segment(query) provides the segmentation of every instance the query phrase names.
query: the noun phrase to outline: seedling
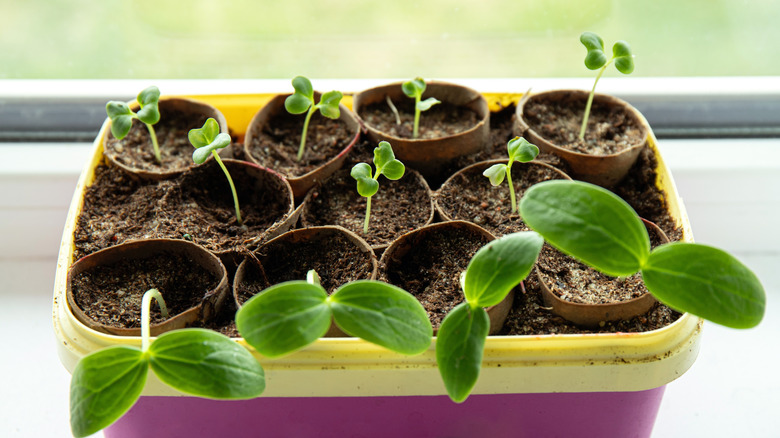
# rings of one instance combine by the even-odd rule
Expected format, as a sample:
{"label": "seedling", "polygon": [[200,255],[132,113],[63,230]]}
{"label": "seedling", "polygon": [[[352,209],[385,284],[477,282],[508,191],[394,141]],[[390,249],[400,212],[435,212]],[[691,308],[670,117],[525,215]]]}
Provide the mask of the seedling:
{"label": "seedling", "polygon": [[315,271],[309,271],[306,281],[289,281],[269,287],[246,302],[236,314],[236,324],[241,336],[260,353],[268,357],[278,357],[305,347],[324,335],[331,325],[331,319],[346,333],[405,355],[416,355],[428,349],[432,338],[432,328],[426,312],[422,306],[411,294],[393,285],[373,280],[359,280],[348,283],[340,287],[329,296],[321,285]]}
{"label": "seedling", "polygon": [[490,323],[486,308],[500,303],[514,287],[518,285],[530,272],[537,258],[543,244],[543,238],[535,232],[526,231],[507,235],[489,243],[478,251],[471,259],[462,280],[465,301],[454,308],[443,320],[437,335],[436,348],[436,357],[439,370],[449,396],[454,401],[460,403],[467,398],[479,377],[485,342],[489,332]]}
{"label": "seedling", "polygon": [[127,103],[119,101],[109,101],[106,106],[106,112],[111,121],[111,133],[119,140],[123,139],[129,132],[131,128],[133,119],[137,119],[144,123],[148,130],[152,141],[155,160],[158,164],[162,162],[157,137],[153,125],[159,122],[160,116],[158,105],[160,94],[159,89],[155,86],[150,86],[139,93],[137,97],[137,101],[140,107],[139,111],[135,113],[131,110]]}
{"label": "seedling", "polygon": [[608,190],[585,182],[556,180],[536,184],[526,192],[520,203],[520,212],[525,223],[544,237],[551,245],[608,275],[622,277],[640,272],[647,290],[663,303],[681,312],[688,312],[721,325],[734,328],[748,328],[756,326],[764,316],[766,296],[763,287],[755,275],[733,256],[721,250],[701,244],[679,242],[664,244],[651,249],[648,233],[636,212],[623,200]]}
{"label": "seedling", "polygon": [[427,87],[423,79],[419,77],[403,83],[402,88],[403,91],[407,96],[415,99],[415,111],[413,131],[413,138],[419,138],[419,126],[420,114],[422,111],[426,111],[435,105],[441,103],[437,98],[430,97],[423,101],[420,100]]}
{"label": "seedling", "polygon": [[337,91],[331,91],[323,94],[319,103],[315,104],[314,99],[314,92],[310,80],[302,76],[297,76],[292,81],[295,92],[285,99],[285,107],[288,112],[292,114],[300,114],[307,112],[303,126],[303,130],[297,157],[298,162],[302,159],[304,153],[306,141],[308,125],[313,114],[318,110],[324,116],[333,119],[338,119],[340,116],[339,104],[343,96],[341,92]]}
{"label": "seedling", "polygon": [[511,140],[507,144],[509,159],[506,165],[502,163],[493,165],[484,171],[483,175],[489,178],[490,182],[493,186],[497,186],[501,184],[506,176],[510,192],[512,213],[517,213],[516,197],[511,177],[511,166],[514,161],[523,162],[528,162],[534,160],[539,153],[539,148],[521,137],[516,137]]}
{"label": "seedling", "polygon": [[202,128],[189,130],[188,136],[190,143],[196,148],[192,155],[193,161],[197,164],[202,164],[210,155],[212,155],[224,173],[228,181],[232,193],[238,226],[243,226],[237,193],[231,177],[227,169],[218,154],[217,150],[227,147],[231,141],[230,135],[226,133],[220,133],[218,124],[215,119],[209,118],[204,124]]}
{"label": "seedling", "polygon": [[587,102],[579,136],[580,141],[584,139],[586,128],[597,83],[608,66],[614,62],[618,71],[624,74],[629,74],[633,72],[634,68],[634,56],[627,42],[621,40],[616,42],[612,47],[613,54],[611,58],[607,59],[604,49],[604,42],[597,34],[590,32],[583,32],[579,39],[586,48],[588,52],[584,61],[586,67],[591,70],[600,69],[595,81]]}
{"label": "seedling", "polygon": [[80,360],[74,370],[70,387],[70,413],[71,431],[75,437],[84,437],[95,433],[112,424],[133,406],[138,399],[145,384],[150,366],[159,380],[182,392],[205,398],[238,400],[258,397],[265,389],[264,370],[249,351],[227,337],[214,331],[194,328],[170,331],[159,336],[152,342],[150,338],[150,311],[152,298],[157,301],[165,317],[165,303],[159,291],[151,289],[144,294],[142,301],[142,348],[124,345],[111,347],[91,353]]}
{"label": "seedling", "polygon": [[403,163],[395,158],[391,145],[385,141],[381,141],[376,149],[374,149],[374,155],[373,162],[376,168],[376,172],[372,175],[372,170],[370,165],[366,163],[359,163],[354,166],[351,171],[351,175],[357,182],[357,190],[360,195],[367,198],[366,213],[363,230],[364,234],[368,233],[371,208],[371,197],[378,192],[379,186],[378,179],[381,174],[390,180],[398,180],[405,174],[405,167]]}

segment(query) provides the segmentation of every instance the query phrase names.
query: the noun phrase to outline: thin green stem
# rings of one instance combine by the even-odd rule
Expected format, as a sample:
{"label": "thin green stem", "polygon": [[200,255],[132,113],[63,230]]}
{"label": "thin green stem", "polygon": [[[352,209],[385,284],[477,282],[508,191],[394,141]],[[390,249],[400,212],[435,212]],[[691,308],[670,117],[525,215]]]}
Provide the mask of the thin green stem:
{"label": "thin green stem", "polygon": [[506,172],[506,177],[509,187],[511,203],[512,213],[516,213],[518,210],[517,208],[516,197],[512,180],[511,175],[511,170],[512,160],[510,159],[507,165]]}
{"label": "thin green stem", "polygon": [[301,161],[304,153],[306,141],[308,126],[311,118],[316,109],[316,105],[312,104],[306,116],[304,123],[303,129],[302,136],[297,157],[297,161]]}
{"label": "thin green stem", "polygon": [[144,123],[147,127],[152,141],[154,152],[155,159],[158,164],[161,164],[161,155],[157,137],[154,129],[152,125]]}
{"label": "thin green stem", "polygon": [[579,136],[579,140],[584,140],[584,137],[591,109],[592,103],[594,97],[596,86],[599,80],[605,71],[608,66],[613,62],[615,58],[613,57],[601,68],[597,76],[587,102]]}
{"label": "thin green stem", "polygon": [[415,112],[413,132],[413,138],[418,138],[419,136],[419,126],[420,112],[419,105],[421,98],[421,94],[415,96]]}
{"label": "thin green stem", "polygon": [[158,290],[153,288],[144,293],[142,300],[141,318],[142,320],[141,324],[142,336],[142,351],[147,352],[150,342],[150,323],[151,301],[153,298],[157,301],[163,318],[168,318],[169,316],[165,302],[161,294]]}
{"label": "thin green stem", "polygon": [[236,190],[234,184],[230,175],[227,169],[217,153],[216,150],[212,150],[212,154],[226,176],[230,186],[234,202],[234,204],[237,220],[238,225],[242,227],[243,222],[241,217],[238,198]]}
{"label": "thin green stem", "polygon": [[364,234],[367,234],[369,229],[369,224],[371,208],[371,196],[370,196],[368,197],[367,198],[367,202],[366,213],[363,230]]}

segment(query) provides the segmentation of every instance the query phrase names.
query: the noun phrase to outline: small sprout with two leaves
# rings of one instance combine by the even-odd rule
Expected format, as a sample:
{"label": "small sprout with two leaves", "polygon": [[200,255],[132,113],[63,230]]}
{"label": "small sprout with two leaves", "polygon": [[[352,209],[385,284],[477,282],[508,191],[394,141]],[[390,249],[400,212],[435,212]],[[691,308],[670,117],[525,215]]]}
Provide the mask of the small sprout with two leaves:
{"label": "small sprout with two leaves", "polygon": [[678,242],[663,244],[652,249],[647,231],[636,212],[626,202],[610,191],[595,185],[578,181],[553,180],[533,185],[524,195],[520,202],[520,211],[525,223],[556,248],[607,275],[623,278],[640,272],[647,290],[661,302],[679,311],[693,314],[718,324],[733,328],[752,328],[764,318],[766,296],[763,287],[757,277],[737,259],[722,250],[701,244]]}
{"label": "small sprout with two leaves", "polygon": [[383,282],[371,280],[358,280],[342,285],[329,296],[321,284],[315,271],[309,271],[306,281],[289,281],[271,286],[248,300],[236,314],[236,327],[246,342],[266,357],[279,357],[307,346],[326,334],[333,321],[346,333],[404,355],[415,355],[429,349],[432,338],[432,327],[425,310],[414,296],[400,288]]}
{"label": "small sprout with two leaves", "polygon": [[438,368],[448,394],[453,401],[460,403],[467,398],[477,381],[480,373],[485,342],[490,328],[490,321],[485,308],[500,303],[514,287],[527,277],[535,263],[543,244],[542,236],[532,231],[526,231],[506,235],[485,245],[472,257],[462,279],[462,284],[465,300],[446,315],[438,331],[436,343],[436,357]]}
{"label": "small sprout with two leaves", "polygon": [[511,177],[511,167],[513,162],[516,161],[525,163],[534,160],[539,153],[538,147],[530,143],[522,137],[516,137],[509,141],[507,145],[509,158],[506,164],[501,163],[493,165],[484,171],[483,175],[489,178],[490,182],[493,186],[497,186],[501,184],[506,176],[510,192],[512,213],[517,213],[517,208],[516,197]]}
{"label": "small sprout with two leaves", "polygon": [[303,126],[303,130],[297,157],[298,162],[302,159],[305,148],[308,127],[311,117],[318,109],[322,115],[331,119],[338,119],[340,116],[339,104],[344,94],[338,91],[332,91],[325,93],[321,96],[320,102],[315,104],[314,99],[314,91],[311,83],[308,78],[301,76],[297,76],[291,81],[294,88],[294,93],[286,98],[285,103],[285,107],[288,112],[292,114],[300,114],[307,112]]}
{"label": "small sprout with two leaves", "polygon": [[140,107],[137,113],[133,112],[127,103],[119,101],[109,101],[106,105],[106,112],[111,121],[111,133],[119,140],[123,139],[129,132],[131,128],[133,119],[137,119],[144,123],[148,130],[152,141],[155,160],[158,164],[162,162],[160,151],[156,134],[153,125],[159,122],[160,116],[158,105],[160,94],[159,89],[155,86],[150,86],[139,93],[137,97],[137,101]]}
{"label": "small sprout with two leaves", "polygon": [[435,105],[441,103],[438,99],[431,97],[428,98],[423,101],[421,98],[427,87],[425,82],[422,78],[419,77],[403,83],[402,86],[402,90],[407,96],[415,99],[415,111],[413,131],[413,138],[419,138],[419,126],[420,114],[422,111],[426,111]]}
{"label": "small sprout with two leaves", "polygon": [[167,313],[163,298],[157,289],[151,289],[144,294],[142,301],[142,348],[120,345],[99,350],[84,357],[79,361],[73,373],[70,388],[70,415],[71,431],[75,437],[84,437],[95,433],[109,426],[125,414],[137,401],[145,385],[150,367],[159,380],[182,392],[204,398],[238,400],[255,398],[265,390],[264,370],[249,351],[226,336],[210,330],[195,328],[176,330],[164,333],[152,342],[150,338],[150,310],[152,298],[157,301],[165,317]]}
{"label": "small sprout with two leaves", "polygon": [[372,169],[370,165],[366,163],[358,163],[352,169],[350,174],[357,182],[357,190],[360,195],[367,198],[367,202],[366,213],[363,230],[364,234],[368,234],[371,209],[371,197],[378,192],[379,186],[378,179],[381,174],[390,180],[398,180],[405,174],[405,167],[403,163],[395,158],[391,145],[386,141],[381,141],[376,149],[374,149],[374,155],[373,162],[376,168],[376,172],[372,175]]}
{"label": "small sprout with two leaves", "polygon": [[204,124],[202,128],[189,130],[188,136],[190,143],[196,148],[192,156],[193,161],[197,164],[202,164],[209,156],[213,156],[227,178],[232,193],[237,221],[239,227],[243,225],[237,193],[232,179],[227,169],[216,151],[226,147],[231,143],[231,138],[229,134],[219,132],[219,126],[215,119],[209,118]]}
{"label": "small sprout with two leaves", "polygon": [[587,54],[584,62],[586,67],[591,70],[600,69],[595,81],[587,102],[579,136],[580,141],[584,139],[587,123],[589,117],[597,83],[608,66],[614,62],[618,71],[624,74],[629,74],[633,72],[634,68],[634,56],[627,42],[623,41],[618,41],[614,44],[612,49],[613,55],[609,60],[604,52],[604,43],[600,36],[592,32],[583,32],[580,37],[580,41],[587,48]]}

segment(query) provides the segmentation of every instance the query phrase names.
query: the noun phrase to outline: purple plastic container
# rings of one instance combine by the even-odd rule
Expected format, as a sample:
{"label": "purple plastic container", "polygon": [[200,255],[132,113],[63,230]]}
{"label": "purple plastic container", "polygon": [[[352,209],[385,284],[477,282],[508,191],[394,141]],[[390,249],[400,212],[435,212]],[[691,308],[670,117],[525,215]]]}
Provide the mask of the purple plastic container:
{"label": "purple plastic container", "polygon": [[654,389],[634,392],[608,392],[472,395],[463,404],[456,404],[444,396],[260,398],[244,401],[219,401],[188,397],[143,396],[125,416],[103,432],[107,438],[166,437],[231,437],[337,437],[341,438],[458,437],[535,437],[649,437],[660,405],[665,385]]}

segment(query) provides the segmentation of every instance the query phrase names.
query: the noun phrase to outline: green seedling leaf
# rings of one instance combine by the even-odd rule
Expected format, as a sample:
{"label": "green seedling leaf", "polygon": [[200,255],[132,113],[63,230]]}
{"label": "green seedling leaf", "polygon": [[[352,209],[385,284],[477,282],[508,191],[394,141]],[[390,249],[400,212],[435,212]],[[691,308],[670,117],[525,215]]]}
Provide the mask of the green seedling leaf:
{"label": "green seedling leaf", "polygon": [[70,413],[71,431],[75,437],[84,437],[95,433],[108,426],[118,419],[132,407],[140,395],[146,381],[149,366],[147,357],[138,349],[124,346],[113,346],[90,354],[81,359],[74,370],[70,388]]}
{"label": "green seedling leaf", "polygon": [[231,138],[229,134],[225,133],[221,133],[216,136],[212,142],[196,149],[193,153],[192,158],[194,163],[201,164],[212,154],[212,152],[229,146],[231,142]]}
{"label": "green seedling leaf", "polygon": [[331,323],[331,312],[326,302],[328,294],[321,286],[310,284],[305,281],[291,281],[272,286],[248,300],[236,314],[236,324],[239,332],[252,347],[267,357],[277,357],[305,347],[326,333]]}
{"label": "green seedling leaf", "polygon": [[106,112],[111,121],[111,131],[115,138],[121,140],[128,134],[131,128],[133,119],[135,115],[126,103],[118,101],[109,101],[106,106]]}
{"label": "green seedling leaf", "polygon": [[314,93],[313,91],[313,87],[310,80],[303,76],[297,76],[292,80],[292,84],[296,94],[297,93],[309,98],[312,102]]}
{"label": "green seedling leaf", "polygon": [[285,107],[288,112],[292,114],[301,114],[309,110],[309,109],[313,103],[313,99],[309,99],[308,97],[298,93],[294,93],[285,99]]}
{"label": "green seedling leaf", "polygon": [[527,277],[536,261],[544,242],[543,238],[535,232],[530,231],[510,234],[493,241],[482,247],[471,259],[466,271],[464,286],[464,294],[468,303],[473,307],[489,307],[497,304],[502,301],[511,290]]}
{"label": "green seedling leaf", "polygon": [[734,328],[750,328],[755,326],[762,320],[765,310],[766,295],[763,287],[753,272],[731,255],[719,249],[699,244],[677,242],[660,246],[653,250],[642,270],[642,276],[647,288],[654,296],[667,305],[680,311],[688,312],[722,325]]}
{"label": "green seedling leaf", "polygon": [[513,161],[524,162],[528,162],[533,160],[539,155],[539,149],[536,145],[532,144],[522,137],[516,137],[509,141],[507,145],[509,158]]}
{"label": "green seedling leaf", "polygon": [[363,197],[369,197],[374,195],[378,191],[379,185],[377,180],[373,179],[371,166],[366,163],[357,163],[351,170],[350,174],[357,182],[357,192]]}
{"label": "green seedling leaf", "polygon": [[423,94],[427,87],[425,82],[420,76],[412,80],[407,81],[402,84],[402,90],[406,96],[413,98],[421,96]]}
{"label": "green seedling leaf", "polygon": [[418,354],[428,349],[432,338],[432,327],[426,311],[415,297],[404,290],[392,285],[377,281],[364,280],[352,282],[342,286],[331,295],[329,301],[336,323],[347,334],[358,337],[396,352],[408,355]]}
{"label": "green seedling leaf", "polygon": [[604,66],[608,62],[607,57],[604,51],[604,42],[598,35],[592,32],[583,32],[580,37],[580,41],[587,48],[587,54],[584,62],[587,68],[591,70],[595,70]]}
{"label": "green seedling leaf", "polygon": [[137,98],[140,108],[137,114],[138,119],[146,124],[151,125],[158,123],[160,119],[158,104],[160,96],[160,90],[155,86],[151,86],[139,92]]}
{"label": "green seedling leaf", "polygon": [[618,41],[613,46],[613,57],[615,60],[615,66],[617,70],[624,74],[629,74],[633,72],[634,66],[633,56],[630,47],[626,41]]}
{"label": "green seedling leaf", "polygon": [[493,165],[484,171],[483,170],[483,175],[489,178],[489,180],[492,186],[497,186],[501,184],[504,180],[507,174],[507,165],[502,163]]}
{"label": "green seedling leaf", "polygon": [[433,97],[431,97],[416,103],[416,109],[420,111],[427,111],[433,106],[442,102]]}
{"label": "green seedling leaf", "polygon": [[468,396],[476,383],[480,373],[485,341],[488,335],[490,322],[486,311],[480,307],[471,307],[468,303],[464,302],[455,307],[443,320],[437,335],[436,346],[436,357],[439,371],[448,394],[452,400],[458,403],[463,402]]}
{"label": "green seedling leaf", "polygon": [[650,251],[650,241],[646,229],[636,213],[627,203],[606,189],[587,183],[576,181],[555,180],[539,183],[528,189],[520,202],[520,213],[525,223],[540,234],[553,246],[604,273],[613,276],[627,276],[638,272],[647,259]]}
{"label": "green seedling leaf", "polygon": [[380,174],[391,180],[398,180],[405,174],[405,167],[403,163],[395,158],[395,156],[391,146],[387,141],[381,141],[378,146],[374,151],[374,164],[377,169],[377,174]]}
{"label": "green seedling leaf", "polygon": [[226,336],[210,330],[193,328],[168,332],[161,335],[152,343],[149,350],[151,368],[164,383],[183,392],[197,396],[215,399],[247,399],[259,396],[265,388],[265,381],[263,368],[249,351]]}
{"label": "green seedling leaf", "polygon": [[342,92],[336,91],[331,91],[322,95],[320,102],[318,105],[318,107],[322,115],[329,118],[333,119],[337,119],[340,117],[340,113],[339,104],[343,96]]}

